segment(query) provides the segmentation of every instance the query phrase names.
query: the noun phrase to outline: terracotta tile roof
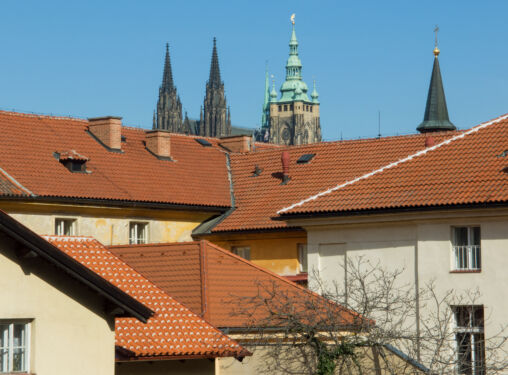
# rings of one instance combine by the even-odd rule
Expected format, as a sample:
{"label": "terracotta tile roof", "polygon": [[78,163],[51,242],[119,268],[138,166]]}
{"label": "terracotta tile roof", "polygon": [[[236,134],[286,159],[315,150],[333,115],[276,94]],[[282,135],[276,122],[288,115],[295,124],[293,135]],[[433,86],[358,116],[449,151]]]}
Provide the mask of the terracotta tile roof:
{"label": "terracotta tile roof", "polygon": [[90,269],[155,312],[154,316],[145,324],[133,318],[115,318],[116,345],[131,352],[137,357],[155,357],[159,356],[182,357],[186,356],[211,358],[221,356],[244,356],[249,354],[241,346],[192,312],[118,258],[95,239],[87,237],[42,236],[49,242],[74,259]]}
{"label": "terracotta tile roof", "polygon": [[[302,146],[283,147],[263,150],[247,154],[231,154],[231,165],[234,182],[234,192],[236,204],[235,210],[211,231],[215,232],[254,229],[269,229],[286,228],[286,222],[279,220],[272,220],[279,210],[312,195],[372,171],[394,161],[398,160],[425,148],[426,134],[333,142],[326,142]],[[289,151],[291,158],[289,174],[292,180],[286,185],[281,185],[281,154],[283,150]],[[444,132],[431,135],[437,142],[461,133],[455,132]],[[309,163],[298,165],[297,161],[303,154],[316,154]],[[262,169],[260,176],[252,177],[256,165]]]}
{"label": "terracotta tile roof", "polygon": [[438,142],[433,146],[379,167],[346,182],[340,179],[336,180],[337,185],[280,210],[281,214],[370,210],[380,209],[473,204],[483,204],[508,202],[508,114],[479,125],[442,142]]}
{"label": "terracotta tile roof", "polygon": [[[171,154],[174,162],[159,159],[144,148],[145,130],[123,127],[122,134],[126,140],[122,145],[123,153],[115,153],[107,150],[87,133],[88,121],[76,119],[33,115],[0,111],[0,167],[15,180],[36,196],[135,201],[175,204],[227,207],[231,204],[225,153],[217,145],[217,140],[209,139],[213,147],[204,147],[195,141],[195,137],[173,134],[171,138]],[[72,150],[89,158],[86,169],[91,172],[86,174],[72,173],[54,158],[53,153],[60,150]]]}
{"label": "terracotta tile roof", "polygon": [[28,196],[32,193],[26,189],[18,183],[9,175],[4,171],[0,167],[0,195],[13,196]]}
{"label": "terracotta tile roof", "polygon": [[[252,297],[264,292],[260,289],[260,285],[273,285],[279,293],[293,296],[296,305],[304,306],[310,302],[330,306],[328,301],[322,297],[242,258],[207,241],[198,242],[115,246],[108,247],[111,251],[170,295],[174,295],[180,302],[215,326],[225,328],[246,327],[253,323],[244,316],[234,316],[236,297]],[[333,303],[333,311],[340,316],[345,325],[352,325],[359,320],[358,314]],[[260,309],[254,315],[254,319],[261,321],[267,317]]]}

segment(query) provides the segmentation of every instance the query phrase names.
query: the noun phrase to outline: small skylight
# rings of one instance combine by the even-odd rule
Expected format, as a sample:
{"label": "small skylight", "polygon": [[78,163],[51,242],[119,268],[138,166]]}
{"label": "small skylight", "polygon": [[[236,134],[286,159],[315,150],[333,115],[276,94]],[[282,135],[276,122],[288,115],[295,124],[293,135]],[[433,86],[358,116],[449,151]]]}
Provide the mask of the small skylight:
{"label": "small skylight", "polygon": [[303,164],[308,163],[313,159],[316,154],[304,154],[297,160],[297,164]]}
{"label": "small skylight", "polygon": [[194,140],[200,144],[205,147],[209,147],[213,145],[208,141],[205,139],[197,138]]}

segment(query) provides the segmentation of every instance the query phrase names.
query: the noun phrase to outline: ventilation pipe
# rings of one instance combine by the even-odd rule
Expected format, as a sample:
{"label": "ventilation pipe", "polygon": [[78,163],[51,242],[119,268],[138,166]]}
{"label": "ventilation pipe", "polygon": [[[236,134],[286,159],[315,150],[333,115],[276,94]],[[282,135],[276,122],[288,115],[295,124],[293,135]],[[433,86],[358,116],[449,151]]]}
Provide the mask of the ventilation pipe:
{"label": "ventilation pipe", "polygon": [[289,172],[290,159],[290,155],[289,151],[283,151],[281,156],[282,168],[282,173],[283,173],[281,185],[285,185],[290,181]]}

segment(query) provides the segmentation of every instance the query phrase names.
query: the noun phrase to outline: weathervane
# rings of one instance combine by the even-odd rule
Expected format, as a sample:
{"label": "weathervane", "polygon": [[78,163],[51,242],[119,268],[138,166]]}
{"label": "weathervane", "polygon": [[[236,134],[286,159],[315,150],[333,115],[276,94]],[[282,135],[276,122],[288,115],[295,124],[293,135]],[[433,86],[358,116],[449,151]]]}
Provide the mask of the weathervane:
{"label": "weathervane", "polygon": [[438,54],[439,56],[440,51],[438,47],[438,36],[439,28],[437,24],[434,29],[435,37],[435,47],[434,51],[433,51],[436,58],[437,58]]}
{"label": "weathervane", "polygon": [[293,13],[290,18],[292,24],[294,25],[295,23],[295,14]]}

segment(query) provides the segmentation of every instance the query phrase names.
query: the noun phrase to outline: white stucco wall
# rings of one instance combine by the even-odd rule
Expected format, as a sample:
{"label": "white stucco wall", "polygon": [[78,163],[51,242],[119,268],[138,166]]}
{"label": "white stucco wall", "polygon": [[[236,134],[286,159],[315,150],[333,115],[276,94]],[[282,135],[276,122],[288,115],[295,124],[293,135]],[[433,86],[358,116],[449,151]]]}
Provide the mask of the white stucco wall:
{"label": "white stucco wall", "polygon": [[[475,304],[484,304],[486,321],[485,334],[487,339],[497,332],[500,326],[508,324],[508,298],[505,298],[508,281],[508,213],[500,209],[496,211],[447,212],[422,215],[396,215],[334,218],[296,221],[292,224],[304,226],[308,234],[308,256],[309,270],[317,270],[325,282],[343,282],[344,276],[339,266],[334,273],[331,263],[345,257],[352,259],[357,256],[363,256],[373,262],[378,262],[387,269],[404,269],[399,282],[414,284],[418,280],[420,287],[434,279],[437,293],[442,295],[451,288],[458,292],[478,288],[482,296]],[[452,230],[453,226],[481,226],[481,256],[482,262],[481,273],[453,273],[452,240]],[[311,271],[309,277],[309,287],[316,287]],[[335,252],[326,251],[323,255],[323,249],[335,248]]]}
{"label": "white stucco wall", "polygon": [[5,237],[0,236],[0,320],[31,319],[30,372],[39,375],[110,375],[114,374],[114,320],[103,315],[99,298],[87,289],[79,285],[67,275],[43,264],[21,267],[12,249],[13,243]]}

